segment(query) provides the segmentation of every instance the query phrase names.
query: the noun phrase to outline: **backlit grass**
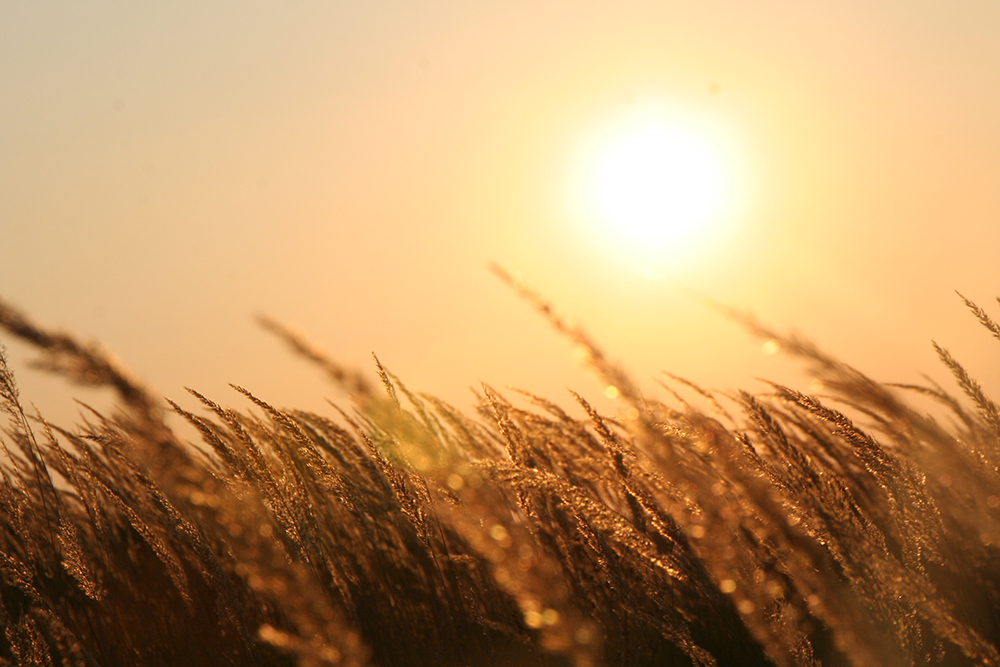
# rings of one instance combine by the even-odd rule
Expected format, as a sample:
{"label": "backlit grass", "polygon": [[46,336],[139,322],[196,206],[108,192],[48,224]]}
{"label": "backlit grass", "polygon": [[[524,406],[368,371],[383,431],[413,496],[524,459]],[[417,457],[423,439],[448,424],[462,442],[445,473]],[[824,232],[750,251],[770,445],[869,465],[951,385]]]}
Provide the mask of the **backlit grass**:
{"label": "backlit grass", "polygon": [[[934,344],[958,387],[884,385],[807,344],[744,319],[747,328],[801,357],[823,385],[823,397],[776,384],[759,394],[718,395],[671,375],[658,396],[644,395],[583,332],[565,324],[541,297],[497,271],[582,350],[622,405],[618,415],[599,414],[581,394],[561,404],[528,393],[482,388],[474,410],[459,409],[409,388],[376,360],[372,379],[341,367],[272,321],[265,324],[325,371],[355,398],[323,415],[270,405],[266,388],[239,388],[228,397],[179,396],[163,403],[99,349],[34,323],[0,302],[0,328],[39,347],[43,365],[74,382],[113,387],[119,400],[112,414],[91,413],[82,424],[58,426],[27,410],[5,358],[0,359],[0,405],[5,413],[0,496],[0,665],[527,665],[1000,665],[1000,410],[950,352]],[[907,403],[916,394],[938,401],[949,417],[934,419]],[[1000,328],[983,309],[966,300],[976,320],[999,339]],[[197,448],[180,437],[173,412],[201,434]]]}

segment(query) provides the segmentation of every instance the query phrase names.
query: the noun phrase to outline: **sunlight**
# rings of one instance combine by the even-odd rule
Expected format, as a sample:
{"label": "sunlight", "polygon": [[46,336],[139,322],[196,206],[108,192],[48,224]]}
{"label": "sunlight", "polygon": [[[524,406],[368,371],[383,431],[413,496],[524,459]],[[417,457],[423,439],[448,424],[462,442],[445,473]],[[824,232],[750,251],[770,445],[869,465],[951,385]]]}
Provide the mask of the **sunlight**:
{"label": "sunlight", "polygon": [[720,235],[729,216],[735,190],[733,160],[705,128],[664,113],[648,113],[625,119],[595,135],[580,162],[575,206],[580,209],[582,219],[590,224],[595,243],[648,270],[654,265],[675,267],[695,262],[700,251]]}
{"label": "sunlight", "polygon": [[720,163],[709,147],[692,136],[665,125],[652,124],[637,128],[611,145],[599,160],[593,174],[592,204],[599,215],[614,227],[615,231],[636,242],[677,242],[694,233],[716,213],[723,202],[725,175]]}

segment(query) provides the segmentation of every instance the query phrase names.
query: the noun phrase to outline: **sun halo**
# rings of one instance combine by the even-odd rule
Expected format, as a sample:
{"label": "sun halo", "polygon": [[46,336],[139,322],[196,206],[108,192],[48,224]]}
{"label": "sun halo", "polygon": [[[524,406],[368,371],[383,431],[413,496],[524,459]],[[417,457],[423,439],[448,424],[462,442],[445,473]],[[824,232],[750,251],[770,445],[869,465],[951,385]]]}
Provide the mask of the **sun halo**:
{"label": "sun halo", "polygon": [[731,159],[716,140],[693,124],[663,115],[654,115],[621,123],[592,140],[580,162],[574,206],[588,225],[593,239],[602,250],[613,251],[627,261],[649,270],[650,265],[687,266],[697,261],[700,251],[717,238],[728,220],[735,187]]}

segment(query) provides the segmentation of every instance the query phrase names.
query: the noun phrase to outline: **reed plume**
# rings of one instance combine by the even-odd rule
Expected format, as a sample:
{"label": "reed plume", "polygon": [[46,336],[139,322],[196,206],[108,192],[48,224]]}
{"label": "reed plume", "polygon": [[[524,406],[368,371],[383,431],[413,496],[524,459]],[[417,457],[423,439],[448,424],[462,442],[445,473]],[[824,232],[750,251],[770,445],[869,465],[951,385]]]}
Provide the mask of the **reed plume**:
{"label": "reed plume", "polygon": [[[329,416],[274,406],[263,391],[234,387],[235,408],[198,393],[161,402],[102,348],[45,328],[0,301],[0,327],[41,350],[41,366],[74,382],[113,387],[119,400],[113,415],[92,411],[71,429],[26,411],[5,356],[0,353],[0,407],[5,412],[0,477],[0,665],[569,665],[953,666],[1000,665],[1000,408],[952,354],[934,343],[962,398],[929,381],[926,386],[880,383],[811,344],[735,314],[752,333],[771,339],[806,363],[827,392],[821,397],[772,383],[759,393],[718,394],[670,374],[660,381],[664,397],[646,395],[581,329],[569,326],[539,294],[497,267],[494,271],[579,347],[602,380],[618,389],[620,412],[603,415],[580,393],[565,406],[522,390],[506,394],[484,384],[471,413],[411,389],[375,358],[375,371],[384,391],[273,320],[260,321],[355,398],[353,407],[332,406]],[[913,407],[910,396],[931,396],[953,417],[947,424]],[[986,311],[959,295],[992,337],[1000,330]],[[201,443],[186,443],[175,426],[179,418],[192,426]]]}

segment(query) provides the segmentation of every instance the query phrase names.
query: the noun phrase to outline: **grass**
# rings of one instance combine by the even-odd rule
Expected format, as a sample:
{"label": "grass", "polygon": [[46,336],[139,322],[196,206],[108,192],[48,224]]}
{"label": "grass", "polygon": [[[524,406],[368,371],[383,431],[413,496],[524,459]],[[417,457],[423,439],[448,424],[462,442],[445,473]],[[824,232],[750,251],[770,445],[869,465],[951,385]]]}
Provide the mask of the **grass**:
{"label": "grass", "polygon": [[[524,392],[503,393],[484,385],[471,415],[409,388],[375,360],[380,387],[335,363],[275,322],[263,323],[354,395],[353,408],[332,407],[330,416],[276,407],[238,386],[235,410],[198,393],[163,404],[100,349],[44,328],[0,302],[0,328],[39,347],[42,365],[74,382],[112,387],[119,399],[112,415],[89,411],[82,423],[66,429],[27,412],[5,358],[0,357],[0,405],[7,416],[0,476],[0,665],[688,665],[870,665],[1000,665],[1000,410],[949,351],[934,345],[959,387],[958,397],[938,386],[884,385],[796,338],[785,337],[741,315],[744,325],[802,359],[824,385],[822,398],[773,383],[763,394],[719,395],[666,375],[663,400],[643,395],[582,331],[566,325],[540,296],[497,270],[561,332],[589,352],[589,363],[620,395],[621,415],[601,415],[580,395],[567,407]],[[200,448],[182,440],[165,418],[170,409],[198,430]],[[915,395],[939,401],[948,416],[935,420],[907,403]],[[964,300],[980,324],[1000,339],[1000,328],[984,309]]]}

